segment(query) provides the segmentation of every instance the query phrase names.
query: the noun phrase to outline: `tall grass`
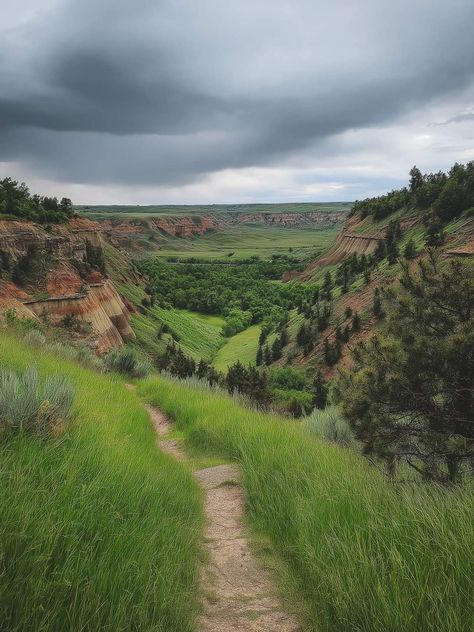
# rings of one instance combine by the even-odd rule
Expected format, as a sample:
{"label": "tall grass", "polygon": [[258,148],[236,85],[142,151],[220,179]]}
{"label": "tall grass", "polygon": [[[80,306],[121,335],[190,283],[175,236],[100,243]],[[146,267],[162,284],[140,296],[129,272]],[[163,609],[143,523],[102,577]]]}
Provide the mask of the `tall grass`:
{"label": "tall grass", "polygon": [[234,400],[212,391],[186,387],[158,376],[140,384],[139,393],[171,415],[192,445],[224,454],[241,464],[250,517],[254,525],[270,537],[275,547],[287,561],[294,581],[308,606],[310,623],[313,630],[346,632],[472,632],[474,617],[473,570],[474,530],[472,526],[474,495],[469,489],[447,491],[434,487],[393,487],[360,456],[350,451],[312,437],[297,424],[242,408]]}
{"label": "tall grass", "polygon": [[127,391],[119,378],[101,375],[38,350],[29,350],[15,339],[0,333],[0,366],[20,373],[35,360],[41,379],[60,370],[75,387],[74,421],[62,436],[45,442],[25,433],[1,437],[0,445],[0,629],[12,632],[36,631],[49,632],[64,631],[130,630],[187,632],[193,629],[196,610],[197,564],[200,553],[199,536],[202,523],[200,492],[191,476],[181,465],[159,451],[151,424],[136,395]]}

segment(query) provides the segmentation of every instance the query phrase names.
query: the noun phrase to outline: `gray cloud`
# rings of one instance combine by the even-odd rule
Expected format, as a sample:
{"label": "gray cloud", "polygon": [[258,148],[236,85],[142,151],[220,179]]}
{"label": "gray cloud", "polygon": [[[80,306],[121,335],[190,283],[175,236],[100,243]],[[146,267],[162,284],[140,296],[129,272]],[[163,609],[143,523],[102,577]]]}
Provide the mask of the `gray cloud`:
{"label": "gray cloud", "polygon": [[474,121],[474,110],[471,111],[461,112],[440,123],[436,123],[435,125],[443,126],[448,125],[455,123],[461,123],[465,122]]}
{"label": "gray cloud", "polygon": [[[121,0],[59,0],[39,14],[30,14],[27,20],[4,25],[0,45],[0,161],[21,163],[40,177],[75,183],[113,183],[182,185],[223,169],[284,164],[337,134],[351,130],[386,125],[435,100],[466,90],[474,81],[472,24],[474,15],[473,0],[438,1],[374,0],[324,2],[311,0],[241,0],[237,3],[224,3],[219,0],[137,0],[132,3]],[[445,122],[467,121],[472,115],[464,114]]]}

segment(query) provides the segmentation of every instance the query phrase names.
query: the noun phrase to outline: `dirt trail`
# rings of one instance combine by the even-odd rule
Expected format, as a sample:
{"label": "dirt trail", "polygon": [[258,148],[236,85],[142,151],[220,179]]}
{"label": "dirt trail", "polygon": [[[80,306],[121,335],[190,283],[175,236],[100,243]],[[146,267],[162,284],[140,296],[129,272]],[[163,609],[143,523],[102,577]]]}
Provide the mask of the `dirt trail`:
{"label": "dirt trail", "polygon": [[[298,632],[302,629],[294,616],[283,609],[277,590],[269,571],[260,563],[251,551],[243,523],[244,511],[244,497],[236,466],[228,464],[195,471],[194,475],[205,492],[205,512],[207,519],[205,538],[210,564],[202,570],[203,610],[199,623],[200,632]],[[146,406],[160,438],[166,435],[171,431],[170,420],[155,407]],[[163,439],[158,443],[162,449],[176,458],[186,460],[186,454],[175,439]]]}

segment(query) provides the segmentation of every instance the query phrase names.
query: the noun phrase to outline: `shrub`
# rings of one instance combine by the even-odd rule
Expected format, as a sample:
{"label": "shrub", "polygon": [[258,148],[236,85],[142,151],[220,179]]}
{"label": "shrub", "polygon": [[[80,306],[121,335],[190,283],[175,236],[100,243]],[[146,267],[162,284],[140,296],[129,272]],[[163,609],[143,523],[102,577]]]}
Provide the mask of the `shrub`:
{"label": "shrub", "polygon": [[35,348],[41,347],[46,343],[46,339],[43,333],[36,329],[32,329],[26,333],[25,338],[24,336],[24,341],[28,346],[33,347],[37,347]]}
{"label": "shrub", "polygon": [[6,430],[35,432],[43,436],[49,435],[58,425],[69,417],[74,397],[74,391],[69,381],[61,375],[49,376],[41,385],[37,369],[30,366],[21,376],[11,371],[3,371],[0,375],[0,427]]}
{"label": "shrub", "polygon": [[82,365],[92,369],[99,370],[103,370],[103,362],[90,347],[86,344],[81,344],[77,347],[76,354],[76,360]]}
{"label": "shrub", "polygon": [[289,366],[271,369],[269,372],[269,382],[271,387],[275,388],[297,390],[304,390],[306,387],[306,379],[300,371]]}
{"label": "shrub", "polygon": [[312,414],[304,420],[303,425],[304,429],[322,439],[345,447],[349,447],[354,444],[354,440],[351,429],[346,421],[341,416],[336,406],[330,406],[322,410],[315,409]]}
{"label": "shrub", "polygon": [[134,349],[126,347],[109,352],[105,358],[105,369],[112,372],[113,371],[127,375],[131,377],[142,378],[149,374],[151,370],[151,366],[146,361],[142,360]]}

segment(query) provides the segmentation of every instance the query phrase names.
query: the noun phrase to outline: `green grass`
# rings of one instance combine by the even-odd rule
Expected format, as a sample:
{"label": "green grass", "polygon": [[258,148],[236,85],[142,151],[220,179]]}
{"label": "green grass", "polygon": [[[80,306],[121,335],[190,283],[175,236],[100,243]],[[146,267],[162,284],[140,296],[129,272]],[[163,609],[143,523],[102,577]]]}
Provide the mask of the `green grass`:
{"label": "green grass", "polygon": [[261,329],[257,324],[227,339],[226,343],[219,349],[213,363],[216,369],[225,372],[229,366],[240,360],[245,365],[250,364],[254,365],[255,363],[258,344]]}
{"label": "green grass", "polygon": [[208,214],[251,213],[308,213],[316,211],[339,212],[348,212],[352,206],[352,202],[329,202],[325,203],[311,202],[305,203],[271,203],[237,204],[189,205],[152,205],[144,206],[114,205],[76,206],[75,211],[88,216],[111,217],[121,219],[133,216],[143,218],[154,216],[200,216]]}
{"label": "green grass", "polygon": [[71,380],[76,391],[74,408],[75,420],[67,433],[58,439],[45,442],[28,435],[0,438],[0,629],[11,632],[38,631],[44,632],[113,630],[172,631],[178,632],[194,630],[202,519],[200,491],[189,472],[181,465],[159,451],[151,424],[135,393],[128,392],[120,379],[93,373],[56,357],[29,350],[20,342],[0,332],[0,366],[19,371],[34,363],[43,377],[59,371]]}
{"label": "green grass", "polygon": [[[328,227],[322,228],[273,226],[254,224],[238,224],[229,226],[221,230],[186,239],[165,239],[160,248],[154,255],[160,257],[179,256],[180,258],[193,257],[209,259],[222,259],[229,261],[248,258],[257,255],[264,259],[269,259],[272,255],[281,254],[290,254],[289,248],[293,257],[304,258],[317,256],[333,242],[339,231],[339,227]],[[233,253],[232,257],[228,257],[229,253]]]}
{"label": "green grass", "polygon": [[158,307],[153,307],[148,309],[146,314],[137,314],[133,315],[131,323],[139,344],[149,350],[163,352],[166,342],[156,340],[156,332],[160,322],[166,323],[178,337],[178,341],[184,352],[198,360],[202,358],[206,361],[211,362],[225,340],[221,332],[225,320],[218,316],[208,316],[185,310],[175,309],[165,309]]}
{"label": "green grass", "polygon": [[269,536],[275,548],[288,563],[293,579],[308,607],[308,620],[313,630],[347,632],[470,632],[474,621],[472,569],[474,495],[472,489],[444,490],[429,486],[392,486],[360,456],[311,437],[295,423],[248,410],[229,397],[212,391],[193,388],[163,378],[152,378],[139,385],[140,394],[172,416],[189,445],[236,460],[241,466],[251,522],[263,534]]}

